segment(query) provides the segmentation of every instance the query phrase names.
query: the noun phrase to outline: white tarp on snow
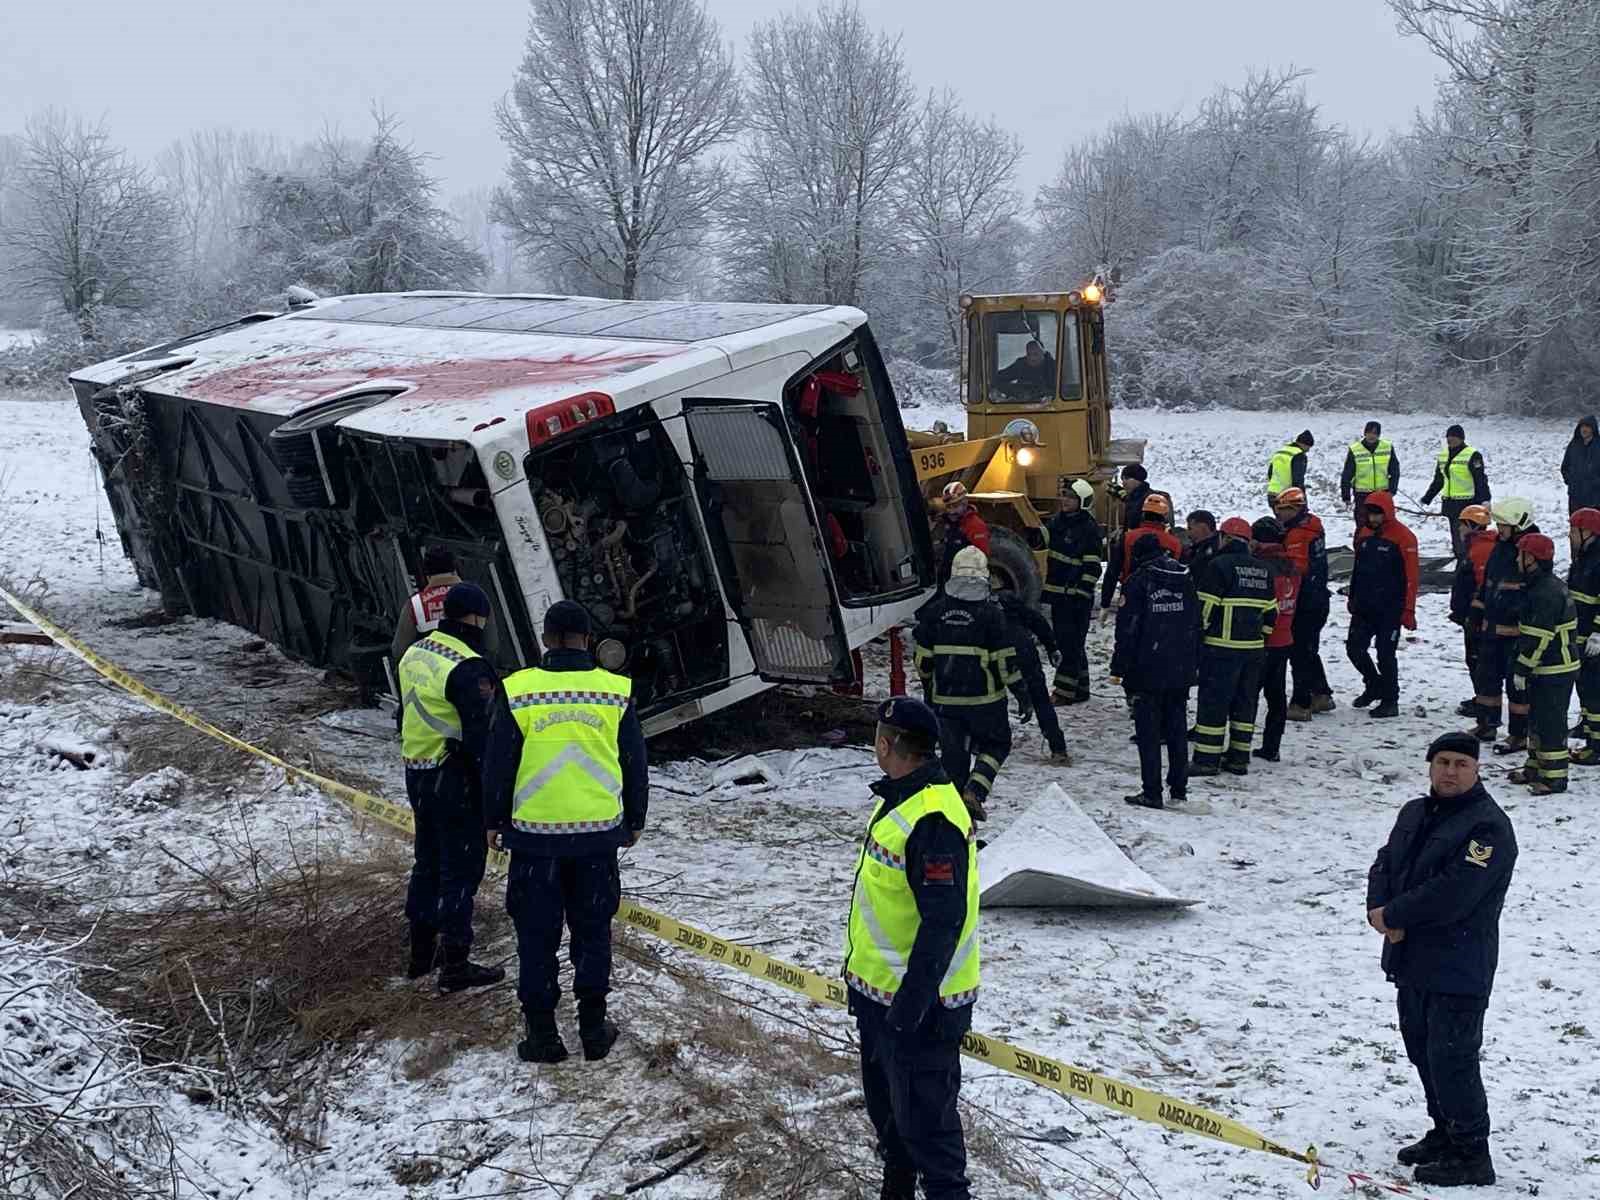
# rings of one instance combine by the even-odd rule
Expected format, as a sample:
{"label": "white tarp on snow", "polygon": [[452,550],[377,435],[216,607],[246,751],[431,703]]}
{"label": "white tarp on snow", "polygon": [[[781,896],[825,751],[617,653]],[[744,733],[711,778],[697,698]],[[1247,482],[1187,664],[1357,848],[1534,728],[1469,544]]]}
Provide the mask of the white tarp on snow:
{"label": "white tarp on snow", "polygon": [[1177,897],[1131,861],[1056,783],[1051,785],[1007,830],[980,850],[981,904],[986,907],[1111,907],[1183,907],[1200,901]]}

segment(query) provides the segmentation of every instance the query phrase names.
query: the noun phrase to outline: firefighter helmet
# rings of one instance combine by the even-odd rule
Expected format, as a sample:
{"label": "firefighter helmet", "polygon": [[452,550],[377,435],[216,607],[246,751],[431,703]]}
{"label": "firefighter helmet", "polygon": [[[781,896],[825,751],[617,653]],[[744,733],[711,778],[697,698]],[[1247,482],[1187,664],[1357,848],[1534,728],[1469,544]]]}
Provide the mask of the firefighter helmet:
{"label": "firefighter helmet", "polygon": [[1251,525],[1242,518],[1236,516],[1225,519],[1220,526],[1220,532],[1225,535],[1249,540],[1252,536]]}
{"label": "firefighter helmet", "polygon": [[1275,503],[1275,507],[1288,507],[1303,508],[1306,504],[1306,495],[1302,488],[1290,487],[1277,494]]}
{"label": "firefighter helmet", "polygon": [[1585,507],[1574,511],[1571,515],[1570,522],[1572,527],[1592,534],[1600,534],[1600,509]]}
{"label": "firefighter helmet", "polygon": [[1555,548],[1552,539],[1541,533],[1529,533],[1517,541],[1518,551],[1542,562],[1554,562]]}
{"label": "firefighter helmet", "polygon": [[1143,500],[1142,511],[1146,517],[1153,515],[1158,516],[1164,519],[1170,517],[1171,507],[1168,498],[1160,493],[1152,493]]}
{"label": "firefighter helmet", "polygon": [[[1480,504],[1474,504],[1468,506],[1461,511],[1459,520],[1464,523],[1470,523],[1479,528],[1486,528],[1491,522],[1491,515],[1488,507]],[[1600,521],[1600,513],[1596,513],[1596,518]]]}
{"label": "firefighter helmet", "polygon": [[1491,510],[1492,518],[1496,524],[1508,526],[1518,531],[1526,530],[1533,522],[1533,512],[1531,503],[1526,499],[1518,497],[1509,497],[1494,503]]}
{"label": "firefighter helmet", "polygon": [[943,501],[948,505],[954,505],[967,501],[968,493],[966,486],[961,481],[953,481],[945,485],[942,494]]}

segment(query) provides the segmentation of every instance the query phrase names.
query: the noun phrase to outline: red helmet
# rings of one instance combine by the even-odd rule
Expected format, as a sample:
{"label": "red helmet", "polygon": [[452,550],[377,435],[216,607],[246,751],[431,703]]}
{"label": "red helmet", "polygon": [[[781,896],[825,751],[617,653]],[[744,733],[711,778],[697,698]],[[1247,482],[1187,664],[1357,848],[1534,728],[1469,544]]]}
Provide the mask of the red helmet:
{"label": "red helmet", "polygon": [[1529,533],[1517,540],[1517,548],[1520,553],[1525,553],[1537,561],[1553,562],[1555,555],[1555,547],[1553,542],[1548,536],[1541,533]]}
{"label": "red helmet", "polygon": [[1252,538],[1252,526],[1242,518],[1236,516],[1225,519],[1220,526],[1220,532],[1226,535],[1248,540]]}
{"label": "red helmet", "polygon": [[1585,507],[1574,511],[1571,515],[1570,522],[1572,527],[1593,534],[1600,534],[1600,509]]}

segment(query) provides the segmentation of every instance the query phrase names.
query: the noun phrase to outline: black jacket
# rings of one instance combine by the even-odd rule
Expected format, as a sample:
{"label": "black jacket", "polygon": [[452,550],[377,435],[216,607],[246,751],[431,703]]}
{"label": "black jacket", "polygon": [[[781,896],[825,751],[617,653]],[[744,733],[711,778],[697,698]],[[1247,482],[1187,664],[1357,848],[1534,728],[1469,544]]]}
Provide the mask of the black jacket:
{"label": "black jacket", "polygon": [[1125,586],[1123,603],[1117,614],[1111,674],[1121,679],[1125,688],[1134,694],[1191,687],[1197,674],[1201,631],[1201,608],[1191,571],[1164,554],[1134,571]]}
{"label": "black jacket", "polygon": [[1054,396],[1056,392],[1056,365],[1054,357],[1046,352],[1038,367],[1031,366],[1024,355],[995,373],[993,382],[996,387],[1020,398],[1031,399]]}
{"label": "black jacket", "polygon": [[1399,626],[1406,608],[1407,582],[1403,548],[1396,543],[1376,533],[1362,539],[1355,548],[1349,595],[1351,613],[1382,626]]}
{"label": "black jacket", "polygon": [[1565,584],[1552,571],[1541,568],[1535,575],[1527,578],[1525,604],[1518,646],[1518,672],[1525,674],[1568,674],[1578,669],[1581,659],[1576,642],[1577,617],[1574,603]]}
{"label": "black jacket", "polygon": [[926,701],[933,705],[951,704],[972,724],[1009,728],[1007,688],[1021,677],[1015,665],[1015,651],[1003,609],[992,600],[966,601],[941,593],[919,610],[914,631],[916,669],[923,684]]}
{"label": "black jacket", "polygon": [[[1485,578],[1481,593],[1484,618],[1484,633],[1489,636],[1515,636],[1511,631],[1520,625],[1525,608],[1525,584],[1518,561],[1517,539],[1499,541],[1491,553],[1485,568]],[[1537,532],[1537,526],[1531,526],[1527,532]]]}
{"label": "black jacket", "polygon": [[1273,572],[1267,564],[1249,553],[1247,543],[1231,538],[1212,558],[1206,588],[1197,590],[1201,605],[1203,643],[1209,652],[1262,649],[1277,619]]}
{"label": "black jacket", "polygon": [[1580,419],[1579,426],[1586,423],[1598,431],[1588,444],[1584,444],[1576,427],[1561,464],[1561,474],[1568,488],[1569,512],[1585,507],[1600,507],[1600,427],[1594,414]]}
{"label": "black jacket", "polygon": [[1093,513],[1081,508],[1071,513],[1057,511],[1046,524],[1048,539],[1048,567],[1043,589],[1047,602],[1074,601],[1092,605],[1095,588],[1103,567],[1105,535]]}
{"label": "black jacket", "polygon": [[[485,828],[500,831],[505,848],[515,853],[559,858],[580,857],[608,852],[624,845],[645,826],[649,794],[647,750],[641,724],[631,702],[625,710],[618,731],[618,749],[622,775],[623,826],[600,832],[559,835],[527,834],[512,828],[513,796],[524,740],[502,689],[495,705],[483,766]],[[593,657],[583,650],[559,649],[546,652],[540,666],[549,672],[595,670]]]}
{"label": "black jacket", "polygon": [[1387,977],[1397,984],[1437,993],[1489,997],[1498,961],[1498,922],[1518,852],[1511,821],[1480,784],[1452,801],[1429,795],[1410,801],[1401,810],[1386,845],[1380,849],[1369,872],[1366,908],[1382,907],[1385,925],[1406,931],[1403,942],[1383,942],[1382,964]]}
{"label": "black jacket", "polygon": [[1597,618],[1600,614],[1600,566],[1600,537],[1589,542],[1573,560],[1568,577],[1568,586],[1576,607],[1578,621],[1577,636],[1580,643],[1597,630]]}
{"label": "black jacket", "polygon": [[1203,540],[1190,542],[1184,551],[1181,562],[1188,568],[1196,589],[1200,591],[1215,591],[1215,586],[1210,576],[1211,564],[1220,547],[1220,534],[1214,533]]}
{"label": "black jacket", "polygon": [[1040,611],[1030,606],[1015,593],[1008,590],[997,593],[997,599],[1006,618],[1008,632],[1020,666],[1030,658],[1036,664],[1038,660],[1035,640],[1043,645],[1049,657],[1057,652],[1057,643],[1049,623]]}
{"label": "black jacket", "polygon": [[[956,951],[967,914],[968,860],[966,838],[942,815],[932,814],[917,822],[906,842],[906,877],[917,906],[919,922],[901,986],[888,1010],[888,1023],[894,1031],[917,1031],[942,1041],[970,1029],[972,1004],[948,1009],[938,1002],[939,987]],[[950,782],[939,763],[931,762],[911,774],[896,780],[884,777],[871,785],[871,791],[885,802],[877,820],[888,820],[888,814],[927,785]],[[863,1006],[885,1008],[852,988],[847,990],[850,1012],[857,1012]],[[929,882],[926,868],[931,860],[937,865],[934,882]]]}
{"label": "black jacket", "polygon": [[[1456,502],[1487,505],[1493,497],[1487,480],[1485,464],[1481,452],[1474,451],[1468,462],[1469,473],[1473,481],[1474,495],[1470,500]],[[1433,480],[1421,500],[1422,505],[1428,504],[1445,488],[1445,476],[1441,466],[1436,462]],[[1452,462],[1460,451],[1451,453]]]}

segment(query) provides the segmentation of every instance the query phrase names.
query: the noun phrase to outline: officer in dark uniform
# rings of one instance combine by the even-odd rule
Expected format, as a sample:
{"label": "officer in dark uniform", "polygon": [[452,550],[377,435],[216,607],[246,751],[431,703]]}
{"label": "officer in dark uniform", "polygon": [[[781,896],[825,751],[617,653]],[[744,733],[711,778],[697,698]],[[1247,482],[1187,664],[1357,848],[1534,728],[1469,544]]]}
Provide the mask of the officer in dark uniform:
{"label": "officer in dark uniform", "polygon": [[1009,688],[1019,703],[1020,721],[1025,723],[1035,715],[1053,759],[1067,765],[1071,761],[1045,678],[1037,644],[1041,642],[1052,665],[1060,661],[1060,653],[1052,630],[1041,612],[1029,605],[1013,591],[1004,588],[994,594],[1005,616],[1008,633],[1015,651],[1014,662],[1019,677]]}
{"label": "officer in dark uniform", "polygon": [[442,962],[437,986],[446,993],[496,983],[504,978],[504,969],[471,963],[473,901],[486,865],[480,773],[492,704],[500,693],[495,671],[483,654],[491,606],[487,594],[474,583],[456,583],[445,596],[438,628],[410,645],[396,668],[401,698],[401,733],[407,793],[414,817],[414,859],[405,906],[412,939],[407,976],[421,979]]}
{"label": "officer in dark uniform", "polygon": [[1384,937],[1382,965],[1388,979],[1396,984],[1399,1024],[1407,1055],[1419,1073],[1433,1126],[1422,1139],[1399,1150],[1399,1163],[1416,1166],[1416,1181],[1436,1186],[1487,1185],[1496,1181],[1489,1149],[1490,1120],[1479,1064],[1484,1018],[1498,960],[1498,923],[1518,851],[1511,822],[1478,780],[1478,741],[1468,733],[1447,733],[1429,747],[1430,793],[1405,805],[1370,870],[1366,903],[1368,924]]}
{"label": "officer in dark uniform", "polygon": [[1579,695],[1580,721],[1570,734],[1583,740],[1584,745],[1571,753],[1571,763],[1582,766],[1600,766],[1600,509],[1580,508],[1570,515],[1571,562],[1568,579],[1569,592],[1574,602],[1578,620],[1577,643],[1583,659],[1576,686]]}
{"label": "officer in dark uniform", "polygon": [[1525,752],[1529,707],[1515,662],[1525,601],[1525,586],[1517,547],[1521,536],[1540,532],[1533,520],[1532,506],[1523,498],[1509,497],[1497,502],[1490,511],[1497,529],[1497,542],[1486,561],[1483,584],[1473,607],[1481,609],[1482,623],[1475,680],[1477,719],[1474,735],[1481,741],[1494,742],[1501,717],[1501,694],[1504,687],[1509,718],[1507,738],[1495,746],[1495,754],[1508,754]]}
{"label": "officer in dark uniform", "polygon": [[946,590],[919,610],[914,631],[916,667],[927,699],[940,717],[942,766],[978,820],[986,819],[985,803],[1011,746],[1012,736],[1007,701],[1007,688],[1019,679],[1014,660],[1015,652],[1002,610],[991,598],[987,558],[975,547],[966,547],[956,557]]}
{"label": "officer in dark uniform", "polygon": [[1552,540],[1542,533],[1531,533],[1518,540],[1519,562],[1526,582],[1524,614],[1521,621],[1516,670],[1529,701],[1529,733],[1526,766],[1509,774],[1509,781],[1526,785],[1533,795],[1548,795],[1567,791],[1569,757],[1567,716],[1573,685],[1582,661],[1577,639],[1578,617],[1565,583],[1553,573],[1555,549]]}
{"label": "officer in dark uniform", "polygon": [[516,1049],[522,1061],[556,1063],[568,1056],[554,1019],[560,996],[557,958],[564,920],[569,934],[580,1041],[587,1061],[606,1058],[619,1033],[607,1016],[611,961],[611,925],[620,903],[618,849],[636,844],[645,824],[648,799],[648,771],[645,740],[633,705],[629,678],[598,668],[589,651],[590,617],[581,605],[564,599],[547,610],[544,627],[545,653],[541,665],[509,676],[489,733],[484,770],[487,826],[511,854],[506,903],[516,931],[520,969],[518,995],[525,1016],[526,1036]]}
{"label": "officer in dark uniform", "polygon": [[970,1200],[962,1126],[958,1111],[961,1037],[969,1031],[979,983],[979,893],[976,844],[971,816],[934,755],[940,741],[939,717],[928,706],[911,698],[894,698],[879,706],[875,754],[884,776],[870,787],[878,799],[859,855],[846,939],[844,972],[850,1011],[858,1022],[864,1098],[884,1166],[881,1200],[915,1200],[919,1180],[926,1200]]}
{"label": "officer in dark uniform", "polygon": [[1073,481],[1061,499],[1061,506],[1046,524],[1049,541],[1047,570],[1043,588],[1060,654],[1053,684],[1053,700],[1060,704],[1077,704],[1090,699],[1090,680],[1086,648],[1096,585],[1103,567],[1104,533],[1091,509],[1094,498],[1093,487],[1081,479]]}
{"label": "officer in dark uniform", "polygon": [[1276,618],[1275,586],[1270,566],[1250,554],[1251,526],[1240,517],[1231,517],[1222,523],[1220,548],[1209,564],[1207,587],[1199,592],[1203,627],[1193,759],[1188,772],[1190,776],[1215,776],[1223,769],[1234,775],[1248,775],[1259,697],[1259,681],[1265,658],[1265,644]]}
{"label": "officer in dark uniform", "polygon": [[1190,570],[1175,561],[1154,535],[1137,539],[1130,553],[1134,564],[1117,617],[1111,673],[1127,690],[1133,711],[1141,771],[1141,791],[1123,797],[1127,803],[1162,809],[1161,747],[1167,748],[1167,790],[1174,802],[1185,801],[1187,790],[1186,718],[1189,689],[1197,672],[1201,630],[1200,605]]}

